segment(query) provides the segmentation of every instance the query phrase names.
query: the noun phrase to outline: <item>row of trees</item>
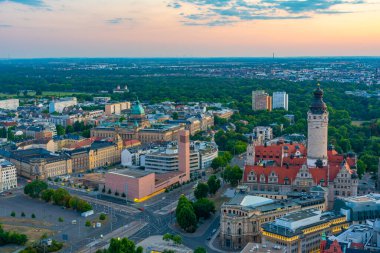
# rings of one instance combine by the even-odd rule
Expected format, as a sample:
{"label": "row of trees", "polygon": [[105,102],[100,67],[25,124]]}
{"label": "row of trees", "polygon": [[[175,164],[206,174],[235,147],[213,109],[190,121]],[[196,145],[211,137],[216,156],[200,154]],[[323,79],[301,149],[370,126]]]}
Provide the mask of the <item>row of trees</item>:
{"label": "row of trees", "polygon": [[56,125],[57,135],[61,136],[66,134],[75,133],[81,133],[83,137],[88,138],[90,137],[90,129],[94,126],[90,125],[85,125],[84,122],[80,122],[76,121],[73,125],[68,125],[66,128],[61,125]]}
{"label": "row of trees", "polygon": [[47,183],[40,180],[36,180],[26,185],[23,192],[33,198],[40,198],[47,202],[51,202],[56,205],[60,206],[64,206],[68,208],[71,208],[80,212],[84,212],[92,210],[92,206],[86,201],[75,196],[71,196],[68,191],[62,188],[59,188],[55,190],[48,187]]}
{"label": "row of trees", "polygon": [[228,131],[226,132],[222,130],[219,130],[214,136],[216,144],[218,145],[219,150],[226,151],[228,151],[235,155],[244,153],[246,151],[248,139],[241,133],[233,131]]}
{"label": "row of trees", "polygon": [[137,247],[136,247],[135,243],[127,238],[118,239],[112,238],[110,241],[110,245],[108,249],[98,250],[97,249],[96,253],[142,253],[145,251],[144,250],[141,246]]}
{"label": "row of trees", "polygon": [[52,242],[49,246],[39,242],[32,246],[29,246],[19,252],[22,253],[43,253],[52,252],[56,252],[62,249],[64,244],[55,240],[52,240]]}
{"label": "row of trees", "polygon": [[24,245],[28,240],[27,236],[25,234],[21,234],[16,232],[12,232],[6,231],[4,230],[1,224],[0,225],[0,246],[6,245],[9,244]]}
{"label": "row of trees", "polygon": [[220,180],[215,176],[217,175],[211,175],[208,180],[207,183],[198,183],[194,191],[194,195],[197,199],[206,198],[209,194],[213,195],[217,192],[221,185],[221,184]]}

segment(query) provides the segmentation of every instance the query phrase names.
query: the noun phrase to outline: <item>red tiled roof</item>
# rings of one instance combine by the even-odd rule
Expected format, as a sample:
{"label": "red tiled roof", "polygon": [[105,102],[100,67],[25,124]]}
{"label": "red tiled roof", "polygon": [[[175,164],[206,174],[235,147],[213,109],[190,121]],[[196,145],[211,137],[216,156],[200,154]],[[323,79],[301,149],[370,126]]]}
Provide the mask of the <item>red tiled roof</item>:
{"label": "red tiled roof", "polygon": [[289,166],[289,168],[275,166],[277,167],[267,167],[265,168],[262,166],[255,165],[255,166],[246,165],[245,168],[243,177],[243,181],[246,182],[249,174],[253,170],[255,174],[258,181],[260,179],[260,175],[264,174],[265,176],[265,183],[268,183],[268,177],[272,171],[273,172],[278,176],[278,184],[284,184],[285,178],[288,178],[290,184],[293,182],[300,168],[300,166]]}
{"label": "red tiled roof", "polygon": [[[328,181],[327,178],[327,168],[309,168],[309,170],[313,178],[314,183],[319,184],[321,183],[321,184],[323,186],[327,186]],[[325,183],[322,183],[321,182],[322,178],[324,182]]]}
{"label": "red tiled roof", "polygon": [[4,126],[4,127],[15,126],[17,125],[17,122],[1,122],[0,124]]}
{"label": "red tiled roof", "polygon": [[73,144],[68,147],[68,148],[73,149],[77,149],[82,148],[88,146],[89,146],[94,142],[96,138],[92,137],[93,138],[90,138],[79,141],[78,142]]}

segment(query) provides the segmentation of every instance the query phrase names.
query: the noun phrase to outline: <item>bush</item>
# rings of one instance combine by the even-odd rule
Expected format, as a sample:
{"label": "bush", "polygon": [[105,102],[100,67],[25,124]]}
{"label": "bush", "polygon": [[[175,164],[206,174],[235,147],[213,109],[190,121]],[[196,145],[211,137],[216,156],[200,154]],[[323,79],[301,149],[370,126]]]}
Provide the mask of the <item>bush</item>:
{"label": "bush", "polygon": [[13,210],[10,215],[13,217],[17,216],[16,215],[16,214]]}
{"label": "bush", "polygon": [[101,213],[99,216],[99,220],[105,220],[107,216],[105,215],[107,214]]}
{"label": "bush", "polygon": [[0,224],[0,246],[1,246],[9,244],[24,245],[27,241],[28,239],[26,235],[24,234],[20,234],[16,232],[9,232],[4,230]]}
{"label": "bush", "polygon": [[86,228],[87,227],[90,227],[91,225],[91,223],[88,219],[85,223]]}
{"label": "bush", "polygon": [[60,222],[64,222],[64,219],[61,217],[59,217],[58,220]]}
{"label": "bush", "polygon": [[36,218],[35,214],[33,213],[31,216],[32,219]]}

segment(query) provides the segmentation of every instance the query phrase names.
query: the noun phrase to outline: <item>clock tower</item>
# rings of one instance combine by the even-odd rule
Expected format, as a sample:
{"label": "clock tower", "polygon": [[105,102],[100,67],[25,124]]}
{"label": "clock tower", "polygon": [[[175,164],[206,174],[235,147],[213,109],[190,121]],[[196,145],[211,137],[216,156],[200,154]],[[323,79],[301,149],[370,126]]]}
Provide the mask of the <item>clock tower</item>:
{"label": "clock tower", "polygon": [[317,88],[314,92],[314,96],[307,115],[308,120],[307,159],[307,165],[310,167],[316,167],[316,163],[327,167],[328,126],[328,118],[329,114],[327,110],[327,107],[323,100],[323,91],[318,84]]}

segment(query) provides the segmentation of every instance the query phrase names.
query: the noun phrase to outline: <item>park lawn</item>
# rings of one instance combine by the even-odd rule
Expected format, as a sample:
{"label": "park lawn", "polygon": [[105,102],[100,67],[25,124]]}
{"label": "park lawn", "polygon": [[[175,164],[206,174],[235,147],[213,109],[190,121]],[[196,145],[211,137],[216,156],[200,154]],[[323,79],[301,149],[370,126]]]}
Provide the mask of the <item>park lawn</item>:
{"label": "park lawn", "polygon": [[27,235],[28,239],[27,245],[28,244],[29,245],[32,243],[37,241],[41,239],[41,237],[45,234],[49,237],[53,236],[54,234],[55,233],[51,230],[44,228],[31,227],[27,226],[15,225],[4,224],[2,225],[5,231],[11,231],[21,233]]}

